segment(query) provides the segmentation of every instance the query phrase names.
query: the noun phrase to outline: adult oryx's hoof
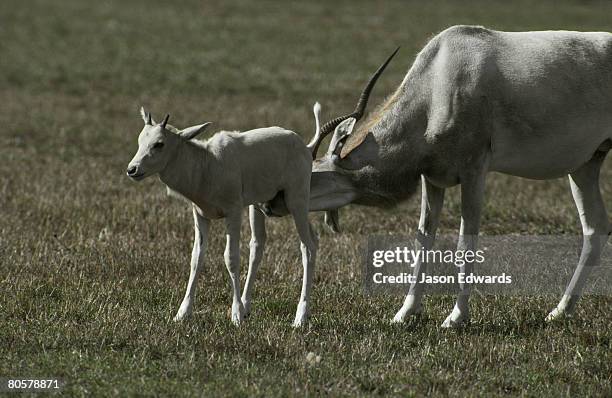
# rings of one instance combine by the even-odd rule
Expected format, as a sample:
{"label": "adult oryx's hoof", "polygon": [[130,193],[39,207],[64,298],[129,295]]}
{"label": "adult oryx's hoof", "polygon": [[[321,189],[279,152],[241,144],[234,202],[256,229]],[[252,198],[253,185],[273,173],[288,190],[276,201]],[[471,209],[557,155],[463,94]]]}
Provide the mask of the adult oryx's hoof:
{"label": "adult oryx's hoof", "polygon": [[191,316],[192,312],[192,304],[183,302],[180,307],[177,313],[173,319],[174,322],[177,322],[185,320]]}
{"label": "adult oryx's hoof", "polygon": [[407,308],[402,307],[396,314],[392,320],[391,323],[398,324],[398,323],[402,323],[405,321],[406,317],[414,316],[418,316],[422,315],[422,307],[423,306],[419,305],[418,306]]}
{"label": "adult oryx's hoof", "polygon": [[571,317],[571,313],[564,309],[560,309],[557,307],[550,312],[545,319],[546,322],[550,322],[562,320]]}
{"label": "adult oryx's hoof", "polygon": [[465,311],[462,311],[455,307],[449,316],[444,321],[441,326],[443,328],[458,328],[464,326],[469,323],[469,312]]}

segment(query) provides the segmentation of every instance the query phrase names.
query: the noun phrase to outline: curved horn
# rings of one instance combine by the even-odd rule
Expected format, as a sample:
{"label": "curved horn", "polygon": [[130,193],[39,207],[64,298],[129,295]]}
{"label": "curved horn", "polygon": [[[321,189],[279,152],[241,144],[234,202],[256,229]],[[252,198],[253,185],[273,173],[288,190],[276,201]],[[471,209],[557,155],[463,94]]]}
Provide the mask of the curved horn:
{"label": "curved horn", "polygon": [[363,91],[360,97],[352,116],[359,120],[363,115],[366,108],[367,104],[370,94],[374,87],[378,79],[394,56],[399,51],[400,47],[399,46],[377,70],[372,76]]}
{"label": "curved horn", "polygon": [[170,116],[171,115],[167,114],[166,115],[164,119],[160,124],[162,128],[165,128],[167,123]]}
{"label": "curved horn", "polygon": [[332,119],[334,120],[329,121],[322,126],[320,130],[320,134],[316,142],[312,145],[313,149],[312,148],[313,159],[315,159],[320,145],[323,139],[337,127],[341,122],[349,118],[354,117],[358,122],[363,115],[366,108],[369,97],[378,79],[394,56],[399,51],[400,47],[398,47],[376,71],[371,77],[362,92],[355,109],[351,114],[349,114]]}

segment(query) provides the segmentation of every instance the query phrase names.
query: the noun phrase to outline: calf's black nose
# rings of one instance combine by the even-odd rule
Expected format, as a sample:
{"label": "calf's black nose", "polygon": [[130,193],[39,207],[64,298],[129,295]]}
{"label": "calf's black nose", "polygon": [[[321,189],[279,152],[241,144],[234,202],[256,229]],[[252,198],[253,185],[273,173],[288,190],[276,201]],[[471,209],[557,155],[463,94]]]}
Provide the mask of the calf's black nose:
{"label": "calf's black nose", "polygon": [[130,175],[130,176],[135,174],[137,169],[136,170],[136,166],[132,166],[127,169],[127,174]]}

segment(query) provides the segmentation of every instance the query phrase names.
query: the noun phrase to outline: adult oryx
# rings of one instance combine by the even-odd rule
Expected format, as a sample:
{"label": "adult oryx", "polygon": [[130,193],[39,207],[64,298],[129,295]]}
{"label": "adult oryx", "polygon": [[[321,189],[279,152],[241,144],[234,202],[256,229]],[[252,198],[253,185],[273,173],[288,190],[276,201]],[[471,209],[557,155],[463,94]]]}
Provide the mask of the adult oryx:
{"label": "adult oryx", "polygon": [[[389,206],[406,199],[415,191],[421,179],[422,201],[417,240],[426,250],[432,246],[442,207],[445,188],[461,184],[462,213],[458,250],[476,250],[486,173],[493,171],[534,179],[552,179],[568,174],[583,230],[584,242],[578,266],[560,302],[547,319],[555,319],[572,311],[591,266],[597,265],[611,228],[598,184],[600,167],[612,144],[612,33],[557,31],[529,32],[502,32],[474,26],[454,26],[435,36],[419,54],[399,87],[367,121],[354,130],[355,123],[363,111],[337,118],[323,126],[311,144],[314,154],[324,136],[335,131],[327,153],[314,161],[311,185],[311,210],[328,210],[328,221],[337,226],[337,209],[350,203],[377,206]],[[450,328],[469,319],[469,285],[460,285],[461,292],[452,311],[441,326]],[[412,285],[394,321],[399,322],[421,310],[422,284]],[[417,262],[414,271],[418,281],[426,266]],[[473,265],[468,263],[459,272],[470,273]]]}

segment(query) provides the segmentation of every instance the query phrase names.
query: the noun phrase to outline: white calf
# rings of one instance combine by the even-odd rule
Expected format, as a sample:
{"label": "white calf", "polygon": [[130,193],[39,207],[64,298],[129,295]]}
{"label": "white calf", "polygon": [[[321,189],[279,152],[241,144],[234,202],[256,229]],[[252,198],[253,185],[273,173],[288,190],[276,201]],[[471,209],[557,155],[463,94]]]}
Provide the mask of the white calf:
{"label": "white calf", "polygon": [[[297,134],[279,127],[262,128],[241,133],[231,132],[219,132],[207,141],[192,140],[207,127],[209,123],[190,127],[180,131],[168,124],[168,116],[159,124],[154,123],[150,114],[141,109],[145,125],[138,139],[138,151],[128,166],[127,175],[134,180],[140,180],[156,173],[169,189],[192,202],[195,228],[195,235],[191,261],[191,270],[186,293],[174,320],[181,320],[189,316],[192,311],[197,277],[202,266],[210,220],[221,218],[225,219],[227,240],[224,259],[231,279],[233,299],[231,320],[238,325],[250,311],[251,294],[257,269],[262,257],[266,237],[265,228],[265,218],[256,205],[270,200],[282,192],[287,209],[294,219],[301,243],[303,270],[303,285],[293,326],[301,326],[307,318],[317,247],[317,239],[308,221],[309,196],[312,154]],[[239,246],[242,211],[245,206],[249,206],[249,217],[252,234],[250,245],[249,269],[244,290],[241,296],[239,273],[240,261]]]}

